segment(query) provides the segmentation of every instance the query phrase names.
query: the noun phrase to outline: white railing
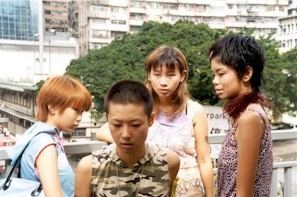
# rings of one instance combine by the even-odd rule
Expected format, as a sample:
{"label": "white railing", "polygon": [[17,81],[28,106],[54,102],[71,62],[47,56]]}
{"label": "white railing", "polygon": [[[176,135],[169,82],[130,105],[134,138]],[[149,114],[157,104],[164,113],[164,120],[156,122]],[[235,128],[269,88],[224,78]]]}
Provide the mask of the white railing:
{"label": "white railing", "polygon": [[271,192],[270,196],[273,197],[281,196],[286,197],[290,197],[297,196],[297,175],[296,177],[297,171],[297,161],[287,161],[283,162],[275,162],[273,165],[273,174],[272,179]]}
{"label": "white railing", "polygon": [[[296,189],[297,191],[297,161],[283,161],[281,162],[274,162],[273,167],[273,172],[271,192],[271,197],[280,197],[278,196],[288,197],[297,196]],[[75,142],[64,145],[66,154],[69,155],[86,155],[91,153],[92,151],[100,149],[103,146],[107,144],[102,142],[96,141],[85,141],[83,142]],[[273,140],[284,140],[297,139],[297,130],[280,130],[272,132],[272,136]],[[221,144],[224,138],[224,135],[212,135],[208,137],[211,144]],[[7,147],[0,147],[0,162],[6,160],[4,161],[9,161],[9,158],[6,152]],[[10,162],[5,162],[7,166]],[[6,173],[4,172],[2,176]]]}

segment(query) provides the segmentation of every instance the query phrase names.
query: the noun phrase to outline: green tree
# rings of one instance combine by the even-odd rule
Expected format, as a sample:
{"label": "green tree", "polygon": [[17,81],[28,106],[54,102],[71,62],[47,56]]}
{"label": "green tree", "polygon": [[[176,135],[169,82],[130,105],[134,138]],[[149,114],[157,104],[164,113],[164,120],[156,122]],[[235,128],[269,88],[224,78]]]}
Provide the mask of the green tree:
{"label": "green tree", "polygon": [[[195,80],[199,73],[197,73],[200,67],[205,67],[209,70],[209,65],[207,53],[210,43],[221,35],[221,31],[216,31],[203,24],[197,25],[191,22],[184,21],[180,21],[173,25],[166,23],[149,22],[144,24],[140,31],[135,34],[127,34],[120,39],[114,41],[109,45],[98,50],[91,50],[88,55],[79,59],[72,61],[66,73],[80,78],[84,84],[88,87],[95,99],[95,107],[98,111],[102,111],[104,95],[111,84],[118,80],[125,79],[132,79],[144,81],[145,77],[144,66],[144,62],[147,55],[151,51],[162,44],[165,44],[179,48],[185,54],[188,59],[190,67],[190,89],[194,97],[207,102],[208,96],[199,96],[202,94],[208,95],[211,90],[211,85],[204,81],[203,87],[206,83],[209,89],[203,88],[203,92],[199,89],[201,80]],[[211,75],[209,72],[206,72],[208,81]]]}
{"label": "green tree", "polygon": [[[194,23],[185,21],[179,21],[173,25],[166,23],[148,22],[144,24],[138,33],[125,35],[120,39],[114,41],[109,45],[100,49],[92,50],[84,57],[72,61],[65,73],[73,75],[81,79],[91,92],[94,97],[96,111],[102,112],[104,96],[108,88],[115,82],[122,79],[132,79],[141,81],[145,80],[144,62],[147,55],[155,48],[162,44],[165,44],[179,48],[186,56],[190,66],[189,77],[189,89],[192,96],[204,104],[217,104],[218,100],[214,94],[208,54],[209,48],[213,42],[225,34],[230,33],[226,30],[220,30],[210,29],[207,25],[201,24],[195,25]],[[264,74],[264,81],[263,90],[268,97],[273,103],[275,115],[288,111],[296,111],[296,50],[282,55],[278,54],[278,44],[270,35],[267,37],[261,37],[259,40],[266,53],[266,66]],[[246,34],[252,34],[252,32],[244,29],[241,31]]]}
{"label": "green tree", "polygon": [[[283,80],[281,85],[280,85],[283,89],[281,97],[283,97],[282,102],[278,110],[280,112],[288,112],[293,115],[297,115],[297,50],[296,48],[292,50],[285,53],[281,55],[283,61],[283,65],[281,71],[281,75],[283,76]],[[276,95],[277,98],[281,95]],[[279,104],[281,103],[276,103]]]}

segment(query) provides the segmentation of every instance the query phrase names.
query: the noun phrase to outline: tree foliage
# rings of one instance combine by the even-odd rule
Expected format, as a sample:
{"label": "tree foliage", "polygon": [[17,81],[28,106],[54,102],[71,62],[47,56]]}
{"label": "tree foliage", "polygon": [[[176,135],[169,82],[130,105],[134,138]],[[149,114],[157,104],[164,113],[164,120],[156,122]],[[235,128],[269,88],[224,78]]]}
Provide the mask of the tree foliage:
{"label": "tree foliage", "polygon": [[[137,34],[127,34],[120,39],[114,41],[109,45],[100,49],[92,50],[84,57],[72,61],[67,68],[66,73],[78,77],[88,88],[94,97],[96,111],[102,112],[104,96],[108,88],[115,82],[122,79],[132,79],[141,81],[145,80],[144,62],[147,55],[154,49],[162,44],[165,44],[179,48],[186,56],[190,66],[189,77],[189,89],[192,96],[204,104],[217,104],[218,100],[214,94],[208,56],[208,50],[212,43],[219,38],[229,32],[225,30],[220,30],[210,29],[207,25],[201,24],[195,25],[194,23],[185,21],[180,21],[172,25],[167,23],[149,22],[145,23]],[[267,62],[264,77],[264,84],[263,89],[266,94],[274,104],[274,108],[277,113],[288,111],[296,111],[296,63],[297,50],[287,53],[282,56],[278,53],[278,47],[277,42],[273,40],[271,36],[259,38],[259,40],[266,53]],[[242,30],[247,34],[252,34],[246,30]]]}

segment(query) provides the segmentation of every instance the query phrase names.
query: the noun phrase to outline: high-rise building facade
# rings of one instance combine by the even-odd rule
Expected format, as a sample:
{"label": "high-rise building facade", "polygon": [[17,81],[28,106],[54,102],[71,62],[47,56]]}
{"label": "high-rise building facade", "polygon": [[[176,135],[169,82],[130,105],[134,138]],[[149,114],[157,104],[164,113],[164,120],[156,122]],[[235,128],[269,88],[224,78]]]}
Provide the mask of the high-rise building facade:
{"label": "high-rise building facade", "polygon": [[17,40],[37,40],[36,34],[38,33],[38,13],[36,0],[0,0],[0,39]]}
{"label": "high-rise building facade", "polygon": [[88,50],[96,48],[100,48],[108,44],[114,39],[128,32],[134,32],[138,30],[144,22],[152,20],[162,22],[167,22],[172,24],[180,20],[187,20],[196,23],[203,23],[208,24],[211,28],[215,28],[219,29],[224,28],[230,29],[236,31],[242,28],[254,29],[255,35],[264,35],[277,32],[279,23],[277,18],[286,16],[288,4],[288,0],[197,0],[123,0],[119,1],[115,0],[91,0],[89,1],[77,1],[78,5],[78,29],[80,40],[81,55],[86,55]]}
{"label": "high-rise building facade", "polygon": [[68,4],[69,0],[43,0],[44,18],[44,29],[45,31],[49,31],[52,29],[59,32],[67,32],[68,30]]}
{"label": "high-rise building facade", "polygon": [[279,26],[278,39],[280,42],[280,52],[285,52],[294,48],[297,46],[297,0],[293,0],[292,2],[291,0],[288,9],[288,15],[284,17],[279,18]]}

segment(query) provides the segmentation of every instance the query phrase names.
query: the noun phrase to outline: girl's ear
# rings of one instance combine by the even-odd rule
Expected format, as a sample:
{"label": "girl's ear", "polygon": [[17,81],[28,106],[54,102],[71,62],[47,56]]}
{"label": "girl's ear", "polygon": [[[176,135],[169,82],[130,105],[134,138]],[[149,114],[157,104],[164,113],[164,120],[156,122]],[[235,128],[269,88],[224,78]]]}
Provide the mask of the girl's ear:
{"label": "girl's ear", "polygon": [[149,72],[147,72],[147,81],[149,81],[150,83],[151,79],[151,73]]}
{"label": "girl's ear", "polygon": [[52,105],[48,105],[48,111],[50,115],[55,115],[56,111],[56,108]]}
{"label": "girl's ear", "polygon": [[247,66],[244,74],[242,80],[245,82],[251,81],[250,80],[253,74],[253,68],[251,66]]}
{"label": "girl's ear", "polygon": [[181,78],[180,83],[182,83],[185,79],[187,72],[187,70],[183,70],[185,71],[181,74]]}

